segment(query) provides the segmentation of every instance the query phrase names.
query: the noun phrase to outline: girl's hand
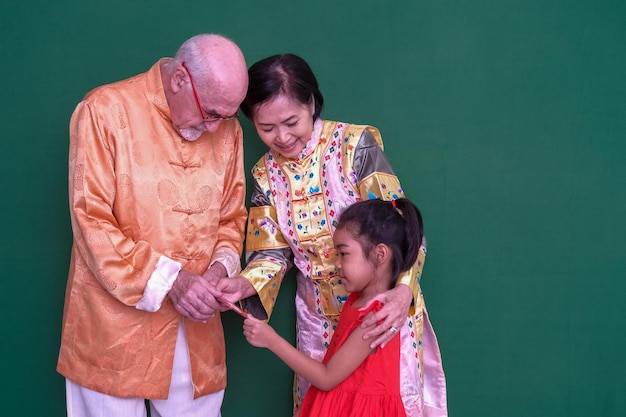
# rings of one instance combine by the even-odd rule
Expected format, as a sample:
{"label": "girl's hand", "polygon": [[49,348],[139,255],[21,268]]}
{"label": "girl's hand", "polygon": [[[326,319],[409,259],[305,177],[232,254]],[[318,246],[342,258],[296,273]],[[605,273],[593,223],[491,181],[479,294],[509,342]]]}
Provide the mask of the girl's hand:
{"label": "girl's hand", "polygon": [[368,305],[375,300],[381,301],[384,305],[379,311],[365,318],[361,327],[364,328],[380,323],[362,336],[364,340],[374,339],[370,346],[371,350],[379,346],[382,348],[406,325],[406,321],[413,297],[411,289],[407,285],[399,284],[394,288],[376,296]]}
{"label": "girl's hand", "polygon": [[266,348],[270,348],[271,343],[278,338],[278,336],[272,327],[262,321],[257,319],[250,315],[244,320],[243,333],[249,343],[257,347]]}

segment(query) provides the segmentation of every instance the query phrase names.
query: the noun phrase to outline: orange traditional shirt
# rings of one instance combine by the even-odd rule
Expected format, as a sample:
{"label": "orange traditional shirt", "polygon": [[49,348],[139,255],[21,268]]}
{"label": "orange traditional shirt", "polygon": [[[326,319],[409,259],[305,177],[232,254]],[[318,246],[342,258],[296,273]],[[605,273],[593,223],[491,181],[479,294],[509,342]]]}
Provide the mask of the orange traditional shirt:
{"label": "orange traditional shirt", "polygon": [[[204,273],[211,263],[228,254],[240,257],[246,218],[242,131],[238,120],[224,121],[215,133],[205,132],[193,143],[184,139],[174,130],[161,80],[158,62],[147,73],[95,89],[77,106],[70,124],[69,186],[71,219],[74,236],[63,318],[61,346],[57,370],[66,377],[87,388],[114,396],[165,399],[169,391],[176,338],[181,317],[166,297],[152,312],[136,308],[145,293],[147,284],[165,261],[198,274]],[[225,348],[221,319],[218,315],[204,324],[183,320],[188,343],[195,397],[225,389],[226,381]]]}

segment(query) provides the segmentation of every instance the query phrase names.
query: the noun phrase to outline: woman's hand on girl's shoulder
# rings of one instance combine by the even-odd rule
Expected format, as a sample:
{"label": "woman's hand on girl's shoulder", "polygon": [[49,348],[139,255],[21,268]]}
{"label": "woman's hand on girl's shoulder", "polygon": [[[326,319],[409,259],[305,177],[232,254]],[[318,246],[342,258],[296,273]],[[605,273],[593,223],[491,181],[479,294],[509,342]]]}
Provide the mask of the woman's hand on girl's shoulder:
{"label": "woman's hand on girl's shoulder", "polygon": [[383,307],[378,311],[365,317],[361,326],[363,328],[371,327],[376,324],[377,325],[363,335],[363,340],[373,340],[370,346],[373,349],[379,346],[383,348],[400,330],[405,325],[412,299],[412,293],[410,288],[404,284],[400,284],[394,288],[376,296],[369,304],[360,310],[367,308],[375,299],[383,303]]}

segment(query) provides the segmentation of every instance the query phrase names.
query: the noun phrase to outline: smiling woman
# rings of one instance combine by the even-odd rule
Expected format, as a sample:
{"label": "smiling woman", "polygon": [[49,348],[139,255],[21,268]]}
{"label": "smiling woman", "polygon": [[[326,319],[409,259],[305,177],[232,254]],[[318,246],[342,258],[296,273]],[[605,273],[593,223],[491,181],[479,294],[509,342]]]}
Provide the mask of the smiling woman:
{"label": "smiling woman", "polygon": [[[323,103],[323,98],[312,70],[302,58],[292,54],[269,57],[254,64],[249,69],[250,85],[241,109],[253,122],[259,136],[270,149],[253,168],[254,190],[251,200],[246,243],[246,266],[241,277],[223,280],[222,289],[230,301],[242,300],[242,304],[253,316],[270,318],[283,277],[293,262],[298,269],[296,303],[298,339],[298,349],[310,358],[321,361],[326,353],[348,294],[348,289],[336,266],[337,255],[332,241],[339,216],[343,210],[358,201],[373,197],[391,201],[404,195],[402,189],[382,150],[382,141],[379,131],[373,127],[320,119]],[[414,267],[397,277],[394,288],[382,292],[383,307],[364,321],[363,326],[372,326],[363,336],[372,349],[387,344],[394,335],[389,329],[399,329],[402,342],[402,368],[398,382],[408,415],[420,415],[429,410],[435,410],[440,416],[446,414],[445,381],[437,343],[424,310],[424,302],[419,282],[426,249],[422,247]],[[306,379],[296,375],[294,405],[298,408],[310,385]],[[437,384],[424,384],[426,374],[428,380]],[[409,311],[411,305],[417,306],[414,311]]]}
{"label": "smiling woman", "polygon": [[280,95],[267,102],[258,105],[254,113],[253,122],[259,136],[266,145],[278,154],[288,159],[297,159],[309,140],[313,129],[314,102],[302,103],[297,100],[286,95]]}

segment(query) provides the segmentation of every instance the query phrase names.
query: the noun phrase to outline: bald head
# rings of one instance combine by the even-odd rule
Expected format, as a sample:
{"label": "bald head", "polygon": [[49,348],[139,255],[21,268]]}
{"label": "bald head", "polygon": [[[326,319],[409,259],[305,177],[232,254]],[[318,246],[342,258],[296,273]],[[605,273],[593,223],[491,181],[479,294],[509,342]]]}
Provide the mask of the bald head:
{"label": "bald head", "polygon": [[184,62],[192,76],[202,98],[208,100],[218,99],[237,106],[242,102],[247,92],[248,80],[247,67],[242,51],[234,42],[224,36],[213,34],[201,34],[188,39],[179,49],[174,59],[177,65]]}

